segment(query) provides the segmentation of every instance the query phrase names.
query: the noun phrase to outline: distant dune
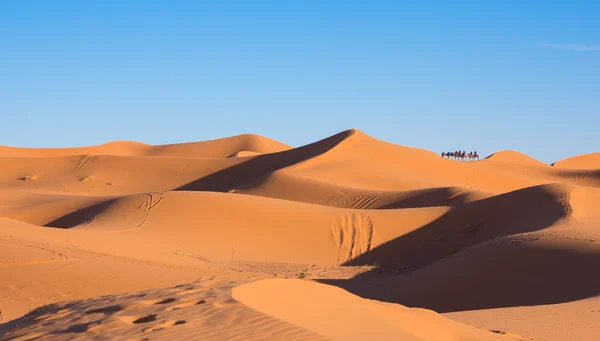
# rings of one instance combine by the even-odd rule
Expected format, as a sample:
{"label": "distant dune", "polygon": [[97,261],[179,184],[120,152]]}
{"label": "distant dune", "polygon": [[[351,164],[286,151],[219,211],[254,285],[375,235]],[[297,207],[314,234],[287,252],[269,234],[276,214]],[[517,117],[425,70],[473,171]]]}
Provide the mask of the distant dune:
{"label": "distant dune", "polygon": [[160,145],[149,145],[144,143],[129,141],[117,141],[95,146],[71,148],[23,148],[0,146],[0,157],[35,157],[87,155],[108,155],[131,156],[171,156],[216,158],[229,156],[239,152],[268,153],[290,149],[291,147],[283,143],[261,136],[253,134],[245,134],[201,142]]}
{"label": "distant dune", "polygon": [[600,169],[600,152],[596,152],[598,153],[593,153],[576,156],[559,161],[555,162],[553,165],[558,168],[569,169]]}
{"label": "distant dune", "polygon": [[525,154],[515,151],[510,151],[506,150],[504,151],[500,151],[493,154],[487,157],[486,159],[492,161],[499,162],[503,162],[516,164],[520,164],[534,166],[548,166],[548,165]]}
{"label": "distant dune", "polygon": [[[592,317],[573,320],[565,330],[551,333],[536,327],[554,319],[553,314],[583,307],[599,310],[600,276],[596,270],[600,265],[600,154],[587,154],[559,161],[552,166],[515,151],[499,151],[480,161],[465,162],[444,158],[431,151],[384,142],[353,128],[296,148],[262,136],[247,134],[202,142],[160,145],[121,141],[96,146],[69,148],[0,148],[0,340],[81,340],[102,338],[120,340],[244,339],[269,340],[559,340],[564,341],[593,340],[598,330]],[[500,329],[493,317],[504,315]]]}

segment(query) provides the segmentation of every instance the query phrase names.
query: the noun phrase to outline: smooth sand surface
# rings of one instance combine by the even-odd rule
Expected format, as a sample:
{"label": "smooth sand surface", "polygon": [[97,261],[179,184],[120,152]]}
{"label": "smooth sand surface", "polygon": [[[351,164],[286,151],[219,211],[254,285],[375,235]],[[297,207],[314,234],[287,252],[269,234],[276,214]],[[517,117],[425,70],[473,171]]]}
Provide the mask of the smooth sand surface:
{"label": "smooth sand surface", "polygon": [[257,135],[239,135],[210,141],[156,146],[126,141],[76,148],[0,148],[0,340],[170,340],[193,339],[226,340],[529,340],[596,340],[598,324],[594,312],[599,311],[600,259],[600,154],[587,154],[548,165],[516,151],[501,151],[479,161],[468,162],[446,159],[433,152],[382,142],[357,130],[348,130],[297,148]]}
{"label": "smooth sand surface", "polygon": [[555,162],[554,165],[556,167],[566,169],[593,169],[597,170],[600,169],[600,152],[595,152],[597,153],[592,153],[576,156],[559,161]]}

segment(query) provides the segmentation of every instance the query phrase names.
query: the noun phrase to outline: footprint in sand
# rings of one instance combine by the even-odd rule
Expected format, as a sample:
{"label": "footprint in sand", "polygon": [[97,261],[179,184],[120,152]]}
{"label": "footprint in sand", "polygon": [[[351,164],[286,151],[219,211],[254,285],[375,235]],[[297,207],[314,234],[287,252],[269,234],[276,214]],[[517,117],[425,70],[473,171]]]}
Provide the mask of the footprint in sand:
{"label": "footprint in sand", "polygon": [[169,320],[157,326],[146,328],[143,329],[142,332],[146,333],[159,331],[163,329],[177,325],[181,325],[186,323],[186,321],[184,320]]}
{"label": "footprint in sand", "polygon": [[173,311],[188,307],[192,307],[190,306],[205,304],[206,302],[206,300],[202,299],[203,300],[195,301],[190,301],[173,306],[167,308],[166,311]]}
{"label": "footprint in sand", "polygon": [[85,314],[92,314],[101,313],[105,315],[108,315],[113,314],[120,311],[124,309],[121,305],[111,305],[113,306],[109,306],[92,310],[86,311]]}
{"label": "footprint in sand", "polygon": [[159,314],[147,314],[149,315],[141,316],[120,316],[119,319],[124,322],[134,324],[146,323],[154,321],[156,321],[156,316]]}
{"label": "footprint in sand", "polygon": [[160,304],[166,304],[171,303],[176,301],[176,299],[174,298],[168,298],[163,300],[162,300],[158,302],[154,303],[155,305]]}

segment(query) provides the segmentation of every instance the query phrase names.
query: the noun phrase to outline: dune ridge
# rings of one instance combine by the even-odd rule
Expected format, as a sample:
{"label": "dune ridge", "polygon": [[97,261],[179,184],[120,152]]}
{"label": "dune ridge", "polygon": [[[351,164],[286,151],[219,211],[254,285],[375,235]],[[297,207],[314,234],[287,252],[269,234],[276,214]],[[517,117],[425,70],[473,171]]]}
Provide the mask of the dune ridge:
{"label": "dune ridge", "polygon": [[520,164],[534,166],[550,166],[545,163],[520,152],[509,150],[497,151],[499,152],[494,153],[484,159],[490,161],[511,163],[516,164]]}
{"label": "dune ridge", "polygon": [[0,146],[0,157],[45,157],[50,156],[54,157],[84,155],[154,156],[176,156],[199,157],[226,157],[242,151],[254,153],[270,153],[290,149],[291,146],[269,138],[254,134],[242,134],[229,137],[199,142],[158,145],[150,145],[145,143],[132,141],[114,141],[95,146],[68,148],[28,148]]}
{"label": "dune ridge", "polygon": [[561,160],[554,163],[553,164],[554,167],[566,169],[600,169],[600,151],[595,153],[590,153],[572,157]]}
{"label": "dune ridge", "polygon": [[[507,325],[493,333],[454,322],[436,313],[471,311],[471,315],[458,315],[484,329],[487,324],[475,318],[478,311],[487,312],[501,308],[518,315],[521,306],[568,305],[597,297],[600,277],[592,270],[600,266],[600,210],[600,167],[595,166],[595,153],[548,165],[515,151],[500,151],[481,161],[467,162],[446,159],[430,151],[384,142],[353,128],[296,148],[258,135],[246,134],[208,141],[154,146],[127,140],[81,148],[28,148],[0,147],[0,274],[1,331],[15,339],[89,339],[104,333],[127,340],[143,339],[144,329],[155,339],[174,340],[186,336],[216,339],[240,338],[251,333],[255,339],[339,339],[403,337],[407,340],[518,340],[549,336],[516,324],[520,337]],[[186,282],[192,291],[211,293],[197,301],[217,299],[210,305],[195,308],[176,297]],[[327,325],[310,317],[315,306],[334,315]],[[136,294],[169,301],[166,305],[137,302]],[[340,328],[357,317],[365,323],[354,328]],[[130,302],[114,310],[101,310],[121,301]],[[584,325],[572,335],[589,335]],[[237,329],[230,322],[250,319]],[[141,329],[133,320],[149,318]],[[291,312],[283,308],[296,305],[305,307]],[[270,336],[270,327],[279,331]]]}

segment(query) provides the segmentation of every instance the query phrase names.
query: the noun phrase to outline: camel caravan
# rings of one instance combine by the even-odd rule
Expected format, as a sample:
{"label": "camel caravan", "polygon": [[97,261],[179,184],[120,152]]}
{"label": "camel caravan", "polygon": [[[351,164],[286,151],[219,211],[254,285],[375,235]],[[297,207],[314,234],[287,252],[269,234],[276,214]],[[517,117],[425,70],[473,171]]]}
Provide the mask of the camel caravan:
{"label": "camel caravan", "polygon": [[467,160],[472,161],[476,159],[479,160],[479,157],[476,151],[467,153],[464,151],[457,151],[453,152],[442,152],[440,156],[445,157],[452,158],[458,160],[465,161]]}

